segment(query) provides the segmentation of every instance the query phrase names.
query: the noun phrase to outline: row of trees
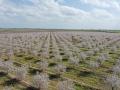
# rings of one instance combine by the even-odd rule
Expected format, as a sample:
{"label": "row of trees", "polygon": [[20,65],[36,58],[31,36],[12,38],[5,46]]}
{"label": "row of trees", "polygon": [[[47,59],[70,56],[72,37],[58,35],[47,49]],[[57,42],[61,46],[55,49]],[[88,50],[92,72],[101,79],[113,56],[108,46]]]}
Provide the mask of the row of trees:
{"label": "row of trees", "polygon": [[[18,67],[14,66],[13,61],[2,61],[1,59],[0,64],[0,69],[3,71],[1,72],[5,72],[9,74],[14,73],[16,79],[20,81],[24,81],[26,78],[28,74],[29,67],[27,65],[23,65],[20,67]],[[46,73],[46,71],[45,73],[47,66],[48,68],[48,63],[45,61],[41,61],[43,62],[38,63],[39,67],[40,70],[44,70],[43,71],[42,73],[37,72],[36,75],[33,76],[32,83],[31,85],[36,88],[40,90],[48,90],[49,82],[49,77]],[[66,81],[63,81],[59,82],[57,86],[57,90],[74,90],[74,83],[73,85],[72,81],[64,80]],[[61,75],[66,71],[66,67],[63,65],[58,64],[57,66],[56,64],[55,71],[56,75],[60,76]],[[5,87],[5,90],[10,89],[10,87]]]}
{"label": "row of trees", "polygon": [[[77,33],[69,32],[52,32],[54,33],[46,32],[35,32],[29,33],[9,33],[1,34],[0,37],[0,57],[7,56],[11,59],[11,57],[15,57],[13,56],[18,54],[16,53],[23,53],[27,55],[33,55],[37,57],[41,57],[42,59],[42,61],[38,62],[38,68],[44,72],[42,73],[37,73],[33,78],[33,86],[41,89],[46,90],[49,80],[48,76],[46,75],[45,74],[47,70],[48,66],[48,62],[44,59],[48,59],[50,56],[50,52],[52,49],[52,53],[55,59],[55,62],[57,62],[57,64],[54,68],[54,72],[57,73],[55,74],[61,76],[65,71],[66,73],[66,66],[62,64],[62,60],[63,58],[60,54],[62,50],[64,52],[64,56],[68,57],[68,63],[72,65],[77,66],[80,64],[80,61],[84,61],[85,62],[87,58],[88,57],[92,56],[99,52],[103,52],[101,51],[103,50],[110,47],[110,50],[112,52],[117,52],[117,48],[119,48],[120,46],[119,44],[117,44],[113,46],[109,46],[110,44],[120,39],[119,35],[115,34],[99,33],[93,33],[75,32]],[[28,73],[29,68],[28,67],[28,66],[15,67],[13,63],[14,62],[10,60],[8,61],[4,61],[0,60],[0,67],[8,73],[14,72],[17,80],[24,80]],[[105,61],[109,59],[109,52],[107,53],[101,53],[96,59],[96,61],[94,61],[86,62],[93,68],[101,66]],[[67,85],[69,83],[66,81],[62,81],[64,82],[60,82],[58,86],[61,87],[62,85],[66,85],[62,87],[66,88]],[[115,75],[118,74],[119,68],[119,66],[114,66],[113,69]],[[61,47],[63,49],[60,51]],[[82,49],[87,49],[85,50],[80,50]],[[60,90],[64,90],[64,89],[60,89]],[[107,81],[109,79],[108,77]],[[46,85],[46,89],[45,87]]]}

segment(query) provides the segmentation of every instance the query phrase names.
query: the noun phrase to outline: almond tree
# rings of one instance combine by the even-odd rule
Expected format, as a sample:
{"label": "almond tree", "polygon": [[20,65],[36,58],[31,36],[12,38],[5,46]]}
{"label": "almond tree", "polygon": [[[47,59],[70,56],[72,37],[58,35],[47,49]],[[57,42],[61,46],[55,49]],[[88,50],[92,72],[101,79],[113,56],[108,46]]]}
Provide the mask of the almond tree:
{"label": "almond tree", "polygon": [[48,66],[48,62],[45,60],[43,60],[38,63],[36,64],[38,64],[38,68],[44,72],[47,70]]}
{"label": "almond tree", "polygon": [[94,53],[96,53],[100,51],[99,48],[95,48],[94,51]]}
{"label": "almond tree", "polygon": [[66,66],[62,65],[63,64],[59,64],[55,66],[54,70],[56,74],[56,75],[61,76],[65,71],[66,73]]}
{"label": "almond tree", "polygon": [[112,70],[114,74],[118,74],[119,76],[120,72],[120,66],[117,65],[113,67]]}
{"label": "almond tree", "polygon": [[88,51],[86,52],[88,56],[91,56],[95,54],[93,50]]}
{"label": "almond tree", "polygon": [[110,90],[120,90],[120,78],[116,75],[112,75],[107,77],[105,82],[107,85],[109,89]]}
{"label": "almond tree", "polygon": [[116,60],[116,65],[119,65],[120,67],[120,58]]}
{"label": "almond tree", "polygon": [[5,86],[3,90],[13,90],[13,88],[8,86]]}
{"label": "almond tree", "polygon": [[89,64],[91,68],[95,71],[96,69],[97,68],[101,65],[99,63],[94,61],[90,61]]}
{"label": "almond tree", "polygon": [[14,71],[14,67],[13,62],[12,60],[9,60],[5,62],[5,66],[7,70],[8,74],[9,73]]}
{"label": "almond tree", "polygon": [[22,66],[23,67],[19,67],[15,69],[15,75],[17,80],[24,80],[28,72],[26,71],[28,71],[28,67]]}
{"label": "almond tree", "polygon": [[6,71],[8,73],[12,72],[14,70],[13,61],[9,60],[7,61],[0,61],[0,67],[4,70],[2,71]]}
{"label": "almond tree", "polygon": [[101,65],[102,65],[102,63],[106,60],[108,59],[102,54],[103,55],[101,55],[97,58],[97,62]]}
{"label": "almond tree", "polygon": [[72,81],[68,80],[64,81],[60,81],[57,86],[57,90],[75,90],[74,87],[74,85]]}
{"label": "almond tree", "polygon": [[79,59],[76,57],[70,57],[69,60],[70,65],[74,66],[78,66],[79,64]]}
{"label": "almond tree", "polygon": [[116,52],[117,50],[116,46],[112,46],[114,47],[111,47],[111,52]]}
{"label": "almond tree", "polygon": [[38,89],[41,90],[48,90],[48,83],[49,79],[47,74],[43,73],[39,74],[38,72],[33,78],[33,86]]}
{"label": "almond tree", "polygon": [[55,57],[55,61],[58,62],[62,62],[62,56],[61,56],[58,54],[56,54]]}
{"label": "almond tree", "polygon": [[84,52],[81,52],[80,55],[81,59],[84,60],[88,57],[87,56]]}

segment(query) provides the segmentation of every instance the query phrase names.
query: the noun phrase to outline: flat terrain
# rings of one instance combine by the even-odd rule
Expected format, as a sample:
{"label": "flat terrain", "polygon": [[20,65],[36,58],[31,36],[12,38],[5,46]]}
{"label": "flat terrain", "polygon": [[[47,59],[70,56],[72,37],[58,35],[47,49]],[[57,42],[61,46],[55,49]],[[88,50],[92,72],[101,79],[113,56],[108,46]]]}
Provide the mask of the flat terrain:
{"label": "flat terrain", "polygon": [[[76,31],[48,31],[50,30],[44,31],[23,31],[25,30],[17,32],[18,31],[1,31],[0,34],[0,90],[39,90],[38,87],[37,87],[33,84],[34,76],[39,73],[39,74],[43,73],[48,75],[48,88],[42,90],[62,90],[58,88],[59,83],[63,81],[70,80],[74,86],[72,87],[76,90],[110,90],[115,87],[110,87],[109,86],[111,82],[107,82],[106,78],[110,76],[115,75],[119,77],[119,70],[116,70],[115,66],[119,66],[120,60],[120,34],[118,33],[100,32],[96,32],[90,31],[92,32]],[[120,90],[120,88],[116,86],[117,90]],[[22,76],[23,73],[27,73],[23,75]],[[20,77],[21,74],[22,80]],[[74,90],[72,89],[67,89],[70,90]]]}

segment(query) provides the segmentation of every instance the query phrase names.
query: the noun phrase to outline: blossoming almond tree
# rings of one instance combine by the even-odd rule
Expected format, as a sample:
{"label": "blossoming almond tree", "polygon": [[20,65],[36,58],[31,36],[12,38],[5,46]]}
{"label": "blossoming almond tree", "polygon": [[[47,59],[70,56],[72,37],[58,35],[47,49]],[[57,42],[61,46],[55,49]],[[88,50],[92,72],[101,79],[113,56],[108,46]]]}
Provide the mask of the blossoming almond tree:
{"label": "blossoming almond tree", "polygon": [[48,83],[49,79],[47,74],[43,73],[39,73],[41,74],[37,73],[34,77],[33,75],[33,82],[32,83],[34,87],[40,90],[48,90]]}
{"label": "blossoming almond tree", "polygon": [[55,66],[54,71],[56,74],[57,75],[60,77],[65,71],[66,73],[66,66],[62,65],[63,64],[59,64]]}
{"label": "blossoming almond tree", "polygon": [[23,67],[19,67],[15,69],[15,75],[17,80],[24,80],[28,72],[28,67],[22,66]]}
{"label": "blossoming almond tree", "polygon": [[64,81],[60,81],[57,86],[57,90],[75,90],[74,87],[74,85],[72,81],[68,80]]}
{"label": "blossoming almond tree", "polygon": [[43,60],[37,63],[38,64],[38,68],[44,72],[47,70],[48,66],[48,62],[45,60]]}
{"label": "blossoming almond tree", "polygon": [[120,78],[116,75],[112,75],[107,77],[105,82],[106,82],[108,89],[109,90],[120,90]]}

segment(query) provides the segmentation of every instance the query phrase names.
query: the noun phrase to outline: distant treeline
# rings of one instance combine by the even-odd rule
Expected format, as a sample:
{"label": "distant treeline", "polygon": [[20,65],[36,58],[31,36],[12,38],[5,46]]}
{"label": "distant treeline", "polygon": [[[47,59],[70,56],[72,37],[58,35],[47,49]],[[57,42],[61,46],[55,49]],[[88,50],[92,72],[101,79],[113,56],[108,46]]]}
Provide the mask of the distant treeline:
{"label": "distant treeline", "polygon": [[114,33],[120,33],[120,30],[110,30],[106,29],[108,30],[96,29],[46,29],[32,28],[0,28],[0,32],[29,32],[27,31],[31,32],[38,31],[39,32],[40,31],[44,32],[45,31],[49,32],[48,31],[52,32],[63,31],[77,31],[90,32],[101,32]]}

